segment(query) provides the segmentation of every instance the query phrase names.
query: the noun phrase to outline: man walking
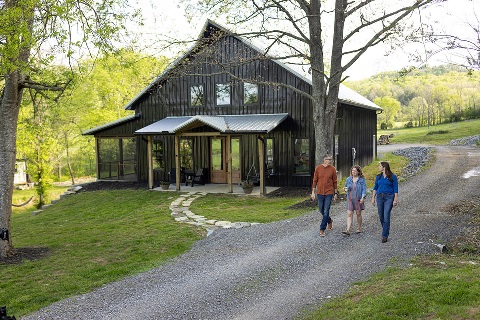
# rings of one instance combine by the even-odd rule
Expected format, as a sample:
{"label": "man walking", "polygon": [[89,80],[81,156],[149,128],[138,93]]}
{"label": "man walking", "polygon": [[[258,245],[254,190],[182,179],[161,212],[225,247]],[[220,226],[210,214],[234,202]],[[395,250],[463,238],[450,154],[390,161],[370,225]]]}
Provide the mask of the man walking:
{"label": "man walking", "polygon": [[328,155],[324,157],[324,162],[318,165],[315,169],[312,186],[312,192],[311,197],[313,201],[317,197],[319,211],[322,215],[322,221],[320,225],[320,236],[324,237],[327,226],[331,231],[333,222],[329,215],[330,207],[332,200],[336,200],[338,195],[337,184],[337,177],[336,168],[330,164],[333,160],[332,156]]}

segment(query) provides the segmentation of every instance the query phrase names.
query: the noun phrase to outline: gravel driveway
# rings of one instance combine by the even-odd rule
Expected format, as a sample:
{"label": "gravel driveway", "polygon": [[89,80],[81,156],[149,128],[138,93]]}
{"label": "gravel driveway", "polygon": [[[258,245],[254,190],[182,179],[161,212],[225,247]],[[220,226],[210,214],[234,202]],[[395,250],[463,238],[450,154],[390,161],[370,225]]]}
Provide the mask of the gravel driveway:
{"label": "gravel driveway", "polygon": [[480,187],[480,176],[473,176],[466,179],[461,176],[480,165],[480,148],[437,146],[436,151],[436,160],[432,167],[400,184],[399,204],[392,212],[391,234],[388,243],[381,243],[381,231],[376,211],[368,199],[364,216],[364,233],[345,238],[340,233],[346,224],[346,213],[344,201],[331,206],[334,228],[322,239],[318,233],[320,218],[315,212],[298,218],[244,228],[215,231],[212,235],[196,243],[191,251],[156,269],[109,284],[93,292],[61,301],[22,319],[143,319],[292,319],[304,309],[341,294],[347,290],[352,283],[364,279],[371,274],[387,267],[394,261],[404,261],[418,254],[440,252],[436,244],[445,243],[466,230],[468,216],[453,216],[446,213],[446,206],[474,197],[478,198]]}

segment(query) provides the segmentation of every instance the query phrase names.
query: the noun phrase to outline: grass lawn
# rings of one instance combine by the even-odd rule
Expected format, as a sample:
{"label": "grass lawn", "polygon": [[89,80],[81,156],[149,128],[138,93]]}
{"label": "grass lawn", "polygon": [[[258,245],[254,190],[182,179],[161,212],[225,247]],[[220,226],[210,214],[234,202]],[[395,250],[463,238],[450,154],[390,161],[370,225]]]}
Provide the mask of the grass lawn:
{"label": "grass lawn", "polygon": [[196,214],[205,216],[209,219],[235,221],[265,223],[286,219],[301,215],[315,210],[315,206],[313,209],[300,208],[302,209],[289,209],[288,207],[303,201],[309,199],[308,193],[305,197],[284,198],[252,197],[239,196],[224,194],[209,194],[191,203],[190,209]]}
{"label": "grass lawn", "polygon": [[35,216],[32,215],[33,208],[14,213],[12,217],[12,239],[15,249],[35,248],[39,251],[48,250],[43,258],[16,264],[1,265],[0,276],[2,283],[0,290],[0,304],[8,307],[8,313],[18,317],[70,296],[87,292],[102,285],[122,278],[126,276],[148,270],[190,249],[191,245],[206,235],[204,230],[175,222],[170,215],[169,204],[179,194],[132,190],[116,190],[81,193],[69,196]]}
{"label": "grass lawn", "polygon": [[470,120],[433,126],[428,127],[402,128],[383,130],[378,130],[377,136],[394,134],[394,138],[390,138],[390,143],[420,143],[437,145],[448,144],[451,140],[480,134],[480,119],[473,120]]}
{"label": "grass lawn", "polygon": [[[19,317],[64,298],[90,291],[102,285],[152,268],[190,249],[193,243],[205,236],[205,230],[176,222],[170,215],[169,204],[181,194],[174,192],[165,193],[142,190],[116,190],[87,192],[69,196],[35,216],[33,204],[14,209],[12,217],[12,237],[14,247],[19,250],[30,249],[43,257],[14,264],[0,264],[0,306],[7,306],[9,314]],[[476,242],[467,244],[453,255],[418,257],[409,268],[390,268],[383,272],[372,276],[368,281],[355,284],[347,294],[333,299],[316,311],[305,313],[305,319],[480,319],[480,282],[478,235],[472,235]],[[227,195],[209,195],[193,201],[190,208],[194,212],[212,219],[263,223],[290,218],[310,212],[308,208],[298,209],[286,209],[291,206],[308,198],[286,198],[250,197]],[[452,139],[479,134],[480,130],[480,120],[429,128],[430,132],[445,131],[450,133],[431,134],[435,139],[423,141],[427,128],[421,128],[387,130],[395,133],[392,143],[423,142],[427,143],[446,144]],[[386,153],[382,159],[390,162],[392,171],[399,174],[407,162],[405,158]],[[372,188],[377,169],[379,158],[364,168],[368,188]],[[23,203],[33,195],[33,190],[20,191],[15,190],[13,204]],[[51,188],[50,199],[56,199],[66,188]],[[343,186],[344,181],[339,181],[339,190]],[[480,224],[479,218],[473,223]]]}
{"label": "grass lawn", "polygon": [[420,257],[414,260],[409,268],[390,268],[371,277],[368,281],[354,284],[347,293],[326,303],[320,308],[313,311],[307,311],[300,319],[308,320],[319,319],[377,319],[381,320],[428,319],[480,319],[480,256],[456,255],[444,255],[440,257]]}

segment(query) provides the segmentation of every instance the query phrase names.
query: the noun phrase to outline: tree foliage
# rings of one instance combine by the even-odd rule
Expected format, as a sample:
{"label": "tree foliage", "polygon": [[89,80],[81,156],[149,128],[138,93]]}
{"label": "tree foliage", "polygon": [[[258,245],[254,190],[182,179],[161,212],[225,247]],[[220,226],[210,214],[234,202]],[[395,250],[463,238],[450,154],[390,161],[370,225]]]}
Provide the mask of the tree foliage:
{"label": "tree foliage", "polygon": [[[393,116],[392,121],[405,122],[410,122],[415,126],[426,126],[442,123],[476,118],[480,118],[480,71],[470,71],[458,66],[444,65],[435,67],[425,67],[414,70],[405,75],[401,75],[397,72],[384,72],[365,80],[349,82],[348,85],[373,101],[384,107],[380,100],[387,94],[401,103],[401,109],[398,114]],[[383,122],[386,116],[378,116],[379,123]]]}
{"label": "tree foliage", "polygon": [[355,1],[337,0],[333,1],[311,0],[280,0],[240,1],[236,0],[220,1],[213,0],[185,1],[191,14],[206,13],[220,17],[225,21],[241,36],[254,39],[263,44],[265,55],[294,65],[306,66],[312,79],[312,91],[309,95],[312,101],[315,132],[315,159],[322,159],[327,154],[334,154],[334,132],[340,84],[344,79],[344,72],[350,67],[370,48],[387,41],[394,46],[402,43],[407,36],[411,37],[419,29],[405,23],[407,18],[411,18],[417,9],[442,1],[440,0],[386,1],[377,0]]}
{"label": "tree foliage", "polygon": [[[53,60],[63,56],[63,60],[73,65],[76,58],[85,53],[95,55],[99,52],[109,51],[115,47],[114,40],[119,39],[121,34],[128,35],[125,31],[125,23],[139,14],[124,10],[127,4],[125,0],[5,0],[0,3],[0,134],[3,138],[0,142],[0,229],[10,230],[10,223],[14,172],[16,156],[16,137],[18,117],[24,90],[29,89],[41,92],[62,92],[69,81],[65,82],[42,78],[42,71],[46,65],[50,65]],[[0,241],[0,255],[4,256],[10,253],[12,246],[11,239]]]}

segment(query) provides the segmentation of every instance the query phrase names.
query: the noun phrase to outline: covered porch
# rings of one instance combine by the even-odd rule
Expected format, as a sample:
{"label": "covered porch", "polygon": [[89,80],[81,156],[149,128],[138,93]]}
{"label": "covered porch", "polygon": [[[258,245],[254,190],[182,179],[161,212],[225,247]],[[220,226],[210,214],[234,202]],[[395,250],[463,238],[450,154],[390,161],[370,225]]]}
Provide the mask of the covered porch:
{"label": "covered porch", "polygon": [[[210,193],[216,185],[222,194],[226,187],[228,193],[244,193],[242,189],[238,184],[239,181],[248,179],[248,173],[240,169],[236,169],[240,163],[239,156],[242,152],[241,139],[237,138],[249,136],[257,141],[249,146],[249,150],[256,149],[258,168],[259,185],[255,188],[257,193],[262,195],[267,193],[265,182],[265,136],[274,129],[287,118],[289,114],[254,114],[252,115],[195,116],[167,117],[134,132],[136,135],[140,135],[147,141],[148,179],[148,186],[151,190],[154,186],[154,158],[152,154],[154,136],[169,136],[174,138],[173,150],[169,150],[174,156],[174,161],[171,168],[182,168],[181,159],[182,154],[180,149],[181,139],[188,137],[201,137],[211,140],[221,140],[224,145],[220,150],[216,150],[211,142],[209,147],[203,148],[201,156],[208,160],[208,165],[211,183],[209,187]],[[180,170],[175,170],[175,191],[184,191],[189,186],[182,186],[182,179]],[[213,157],[221,152],[221,160],[220,170],[215,167],[218,163]],[[201,186],[195,185],[192,189],[198,190]],[[236,146],[236,152],[232,151],[232,145]],[[193,159],[193,164],[197,161]]]}

